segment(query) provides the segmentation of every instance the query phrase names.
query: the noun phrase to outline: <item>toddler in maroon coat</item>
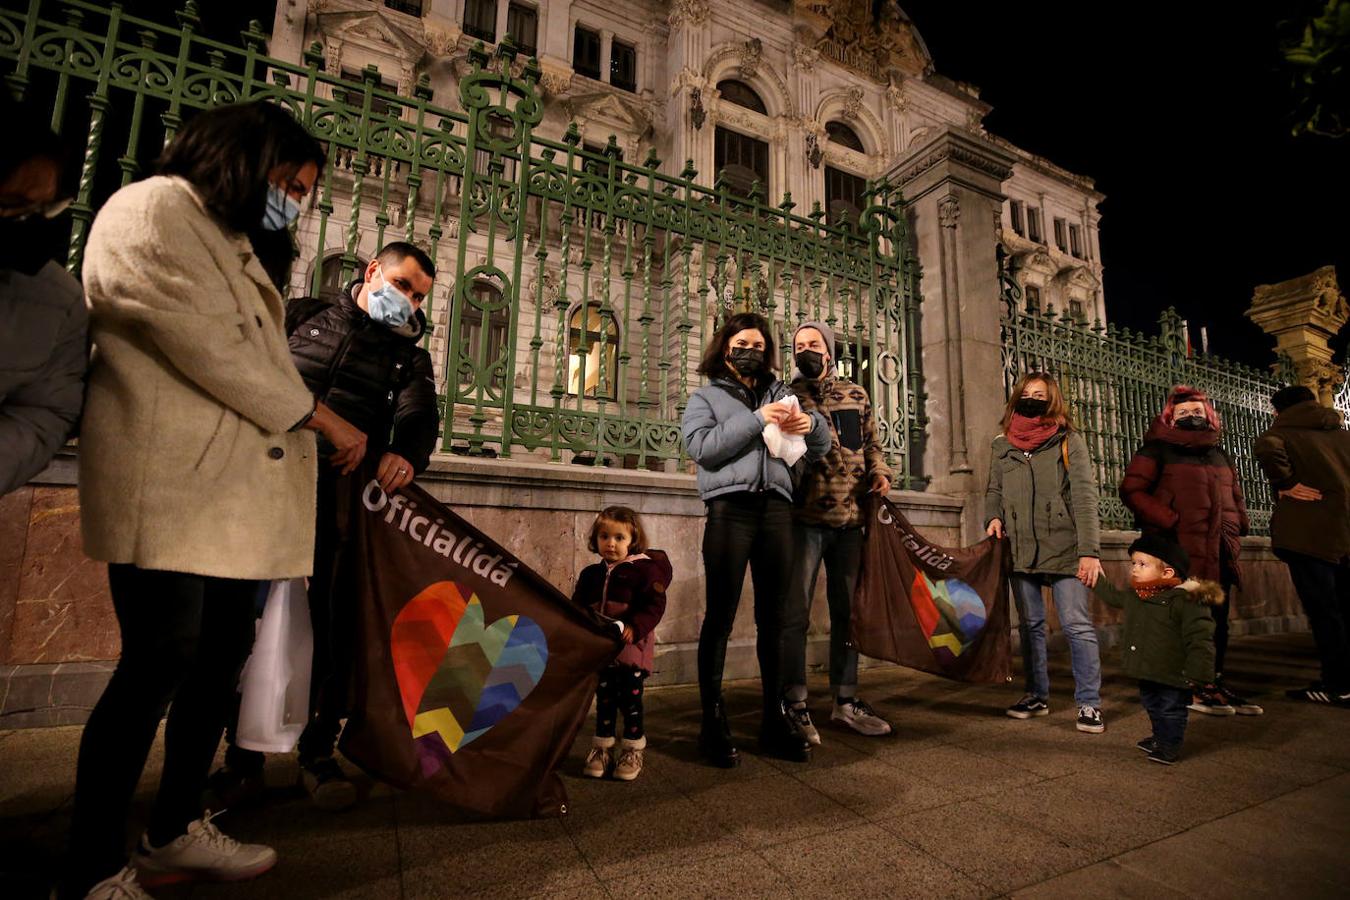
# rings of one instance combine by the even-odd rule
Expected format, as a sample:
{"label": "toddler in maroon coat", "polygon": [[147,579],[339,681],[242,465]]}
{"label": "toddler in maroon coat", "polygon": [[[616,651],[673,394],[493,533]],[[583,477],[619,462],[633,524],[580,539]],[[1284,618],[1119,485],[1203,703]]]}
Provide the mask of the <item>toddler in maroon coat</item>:
{"label": "toddler in maroon coat", "polygon": [[[596,694],[596,731],[593,745],[583,769],[587,776],[600,778],[608,774],[621,781],[634,781],[641,772],[646,741],[643,725],[643,682],[652,672],[654,631],[664,612],[673,569],[664,551],[649,549],[636,511],[613,505],[601,511],[591,529],[587,547],[601,557],[601,561],[585,568],[578,578],[573,597],[576,603],[587,605],[615,624],[626,642],[616,659],[602,671]],[[623,714],[623,737],[615,754],[618,715]]]}

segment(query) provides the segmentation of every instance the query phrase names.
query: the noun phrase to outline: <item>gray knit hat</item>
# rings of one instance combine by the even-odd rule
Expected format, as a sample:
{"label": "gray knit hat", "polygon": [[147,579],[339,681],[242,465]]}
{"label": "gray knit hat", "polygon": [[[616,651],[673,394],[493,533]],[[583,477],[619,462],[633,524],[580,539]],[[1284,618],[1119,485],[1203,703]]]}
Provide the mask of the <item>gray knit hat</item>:
{"label": "gray knit hat", "polygon": [[[792,343],[795,349],[796,339],[801,330],[810,328],[819,331],[829,349],[829,359],[823,374],[827,376],[835,374],[834,350],[835,346],[835,334],[832,328],[821,322],[809,321],[803,323],[794,330]],[[794,365],[790,381],[794,381],[803,377],[801,372]]]}

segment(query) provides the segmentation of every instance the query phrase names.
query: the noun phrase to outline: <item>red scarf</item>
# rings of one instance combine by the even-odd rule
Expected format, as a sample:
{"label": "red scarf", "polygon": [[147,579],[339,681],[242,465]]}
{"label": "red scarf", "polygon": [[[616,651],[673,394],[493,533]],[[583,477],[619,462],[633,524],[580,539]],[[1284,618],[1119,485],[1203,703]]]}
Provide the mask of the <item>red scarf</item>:
{"label": "red scarf", "polygon": [[1052,419],[1027,417],[1014,412],[1005,436],[1011,445],[1017,449],[1026,452],[1034,450],[1041,446],[1060,430],[1060,425]]}
{"label": "red scarf", "polygon": [[1177,586],[1183,582],[1180,578],[1164,578],[1146,582],[1132,583],[1132,587],[1138,596],[1146,599]]}

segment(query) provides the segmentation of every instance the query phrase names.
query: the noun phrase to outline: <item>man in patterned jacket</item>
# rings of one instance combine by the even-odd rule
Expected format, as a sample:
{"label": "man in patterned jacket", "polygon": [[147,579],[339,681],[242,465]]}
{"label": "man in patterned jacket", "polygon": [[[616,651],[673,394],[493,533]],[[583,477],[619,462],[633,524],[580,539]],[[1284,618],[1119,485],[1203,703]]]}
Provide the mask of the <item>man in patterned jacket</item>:
{"label": "man in patterned jacket", "polygon": [[813,744],[818,745],[821,737],[812,722],[807,705],[805,650],[809,612],[821,563],[825,565],[830,623],[830,682],[835,697],[831,718],[861,734],[874,736],[889,734],[892,727],[856,695],[858,655],[850,640],[850,607],[861,561],[865,498],[868,493],[885,495],[890,489],[891,472],[876,437],[872,405],[863,388],[838,375],[834,366],[835,338],[832,328],[822,322],[807,322],[797,328],[793,342],[796,365],[792,385],[804,411],[819,410],[831,425],[834,445],[824,458],[804,465],[797,488],[790,592],[783,632],[784,702],[794,727]]}

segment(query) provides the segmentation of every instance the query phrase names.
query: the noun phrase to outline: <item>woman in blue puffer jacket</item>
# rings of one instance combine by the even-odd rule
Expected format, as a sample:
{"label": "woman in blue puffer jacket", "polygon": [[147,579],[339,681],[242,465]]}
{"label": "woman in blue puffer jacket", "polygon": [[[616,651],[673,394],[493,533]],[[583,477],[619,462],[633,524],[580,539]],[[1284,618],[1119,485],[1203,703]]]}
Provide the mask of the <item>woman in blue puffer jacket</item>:
{"label": "woman in blue puffer jacket", "polygon": [[698,371],[710,381],[690,397],[683,419],[683,436],[687,452],[697,464],[698,487],[708,511],[703,543],[706,584],[706,609],[698,645],[698,666],[703,715],[699,749],[712,764],[730,768],[740,760],[731,738],[721,693],[726,647],[733,626],[748,563],[754,587],[757,652],[761,672],[763,709],[760,739],[762,750],[778,757],[806,761],[811,746],[789,728],[781,703],[780,638],[792,540],[792,476],[787,464],[769,453],[762,434],[767,424],[776,424],[787,435],[805,435],[809,459],[825,455],[832,443],[830,427],[819,413],[805,414],[781,402],[792,392],[774,375],[778,360],[771,325],[759,314],[742,313],[731,316],[710,340]]}

